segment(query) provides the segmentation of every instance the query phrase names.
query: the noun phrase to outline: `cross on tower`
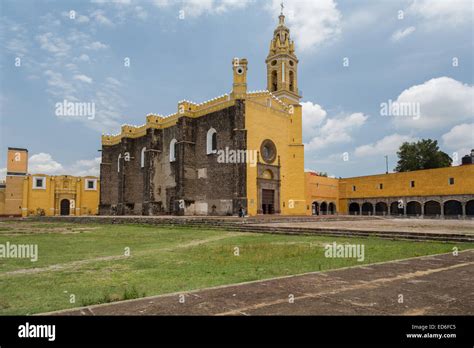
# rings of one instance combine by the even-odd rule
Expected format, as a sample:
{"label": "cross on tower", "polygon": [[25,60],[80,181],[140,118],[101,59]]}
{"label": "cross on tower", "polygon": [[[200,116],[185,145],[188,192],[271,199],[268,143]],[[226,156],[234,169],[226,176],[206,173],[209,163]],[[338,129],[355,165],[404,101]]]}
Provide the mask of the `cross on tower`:
{"label": "cross on tower", "polygon": [[284,5],[283,0],[280,5],[281,7],[281,14],[283,14]]}

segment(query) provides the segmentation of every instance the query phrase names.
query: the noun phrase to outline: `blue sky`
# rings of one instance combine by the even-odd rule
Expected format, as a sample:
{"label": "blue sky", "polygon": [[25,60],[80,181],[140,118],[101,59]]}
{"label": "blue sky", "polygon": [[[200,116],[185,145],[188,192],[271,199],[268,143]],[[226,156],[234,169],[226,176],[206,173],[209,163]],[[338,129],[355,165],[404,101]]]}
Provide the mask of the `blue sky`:
{"label": "blue sky", "polygon": [[[208,0],[57,1],[0,0],[0,116],[0,177],[5,175],[5,156],[7,146],[29,148],[31,172],[80,175],[98,174],[100,139],[101,133],[118,133],[121,124],[143,124],[147,113],[169,114],[176,111],[178,101],[184,99],[200,102],[229,92],[232,82],[231,60],[235,56],[249,59],[248,90],[266,89],[266,68],[264,62],[280,8],[279,1]],[[396,150],[402,142],[425,138],[437,139],[442,149],[452,156],[455,152],[459,159],[474,147],[474,89],[473,4],[471,0],[336,1],[332,0],[304,1],[286,0],[284,9],[299,60],[298,83],[302,91],[305,155],[305,168],[343,177],[385,172],[385,155],[389,156],[390,170],[396,166]],[[63,117],[55,115],[55,104],[64,100],[95,103],[95,117]],[[419,114],[382,116],[381,105],[390,101],[419,107]],[[126,57],[130,62],[129,67],[124,64]]]}

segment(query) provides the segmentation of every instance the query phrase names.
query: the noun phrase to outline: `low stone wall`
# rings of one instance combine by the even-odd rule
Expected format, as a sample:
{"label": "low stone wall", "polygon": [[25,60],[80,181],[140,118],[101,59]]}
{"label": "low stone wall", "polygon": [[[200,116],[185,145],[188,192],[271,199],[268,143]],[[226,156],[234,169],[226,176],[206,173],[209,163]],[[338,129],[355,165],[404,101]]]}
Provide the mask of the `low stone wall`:
{"label": "low stone wall", "polygon": [[[258,217],[241,219],[234,217],[222,218],[212,217],[157,217],[135,216],[58,216],[56,217],[30,217],[29,220],[46,222],[64,222],[94,224],[141,224],[167,226],[191,226],[197,228],[214,229],[218,229],[230,231],[262,233],[308,235],[336,236],[343,237],[375,237],[398,240],[425,240],[459,242],[474,242],[474,236],[469,234],[459,233],[454,234],[442,233],[430,233],[407,231],[386,231],[382,230],[374,231],[358,229],[336,228],[327,228],[315,226],[307,227],[275,226],[275,222],[299,222],[318,221],[377,220],[384,219],[380,217],[368,217],[342,216],[326,218],[297,217],[287,218],[283,217],[271,219],[263,219]],[[271,223],[271,225],[266,226],[265,223]]]}

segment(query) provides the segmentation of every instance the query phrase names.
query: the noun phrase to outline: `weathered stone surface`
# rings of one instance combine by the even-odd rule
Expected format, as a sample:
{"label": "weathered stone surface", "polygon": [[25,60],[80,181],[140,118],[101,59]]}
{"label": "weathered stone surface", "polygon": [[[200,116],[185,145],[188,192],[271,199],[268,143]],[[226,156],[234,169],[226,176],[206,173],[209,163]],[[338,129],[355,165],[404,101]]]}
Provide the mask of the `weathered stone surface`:
{"label": "weathered stone surface", "polygon": [[[237,213],[240,206],[246,207],[246,163],[218,163],[216,154],[207,154],[206,147],[207,143],[206,138],[208,130],[213,127],[217,132],[217,149],[246,150],[246,135],[244,130],[244,101],[238,99],[234,106],[210,113],[198,118],[180,117],[176,125],[162,129],[148,129],[146,135],[138,138],[122,138],[121,143],[116,145],[104,145],[102,149],[100,215],[151,215],[166,214],[189,215],[232,215]],[[174,162],[170,162],[170,141],[177,139]],[[145,154],[144,167],[141,167],[142,148],[146,148]]]}

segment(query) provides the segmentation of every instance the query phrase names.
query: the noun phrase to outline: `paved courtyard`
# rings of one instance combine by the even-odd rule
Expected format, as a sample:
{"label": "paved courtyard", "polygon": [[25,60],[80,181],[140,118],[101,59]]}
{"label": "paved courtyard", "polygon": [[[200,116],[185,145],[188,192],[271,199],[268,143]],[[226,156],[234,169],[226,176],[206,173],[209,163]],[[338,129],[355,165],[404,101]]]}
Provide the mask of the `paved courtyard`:
{"label": "paved courtyard", "polygon": [[455,256],[451,253],[348,268],[325,272],[318,272],[206,289],[185,293],[179,293],[150,297],[110,304],[99,305],[51,313],[65,315],[381,315],[474,315],[474,292],[472,288],[474,281],[474,250],[468,250]]}
{"label": "paved courtyard", "polygon": [[457,234],[467,234],[474,235],[474,220],[464,220],[450,219],[446,220],[436,219],[395,218],[366,219],[361,218],[360,219],[342,220],[307,221],[299,222],[269,222],[258,225],[267,226],[314,228],[322,228],[342,230],[346,229],[368,231],[413,232],[434,233]]}

